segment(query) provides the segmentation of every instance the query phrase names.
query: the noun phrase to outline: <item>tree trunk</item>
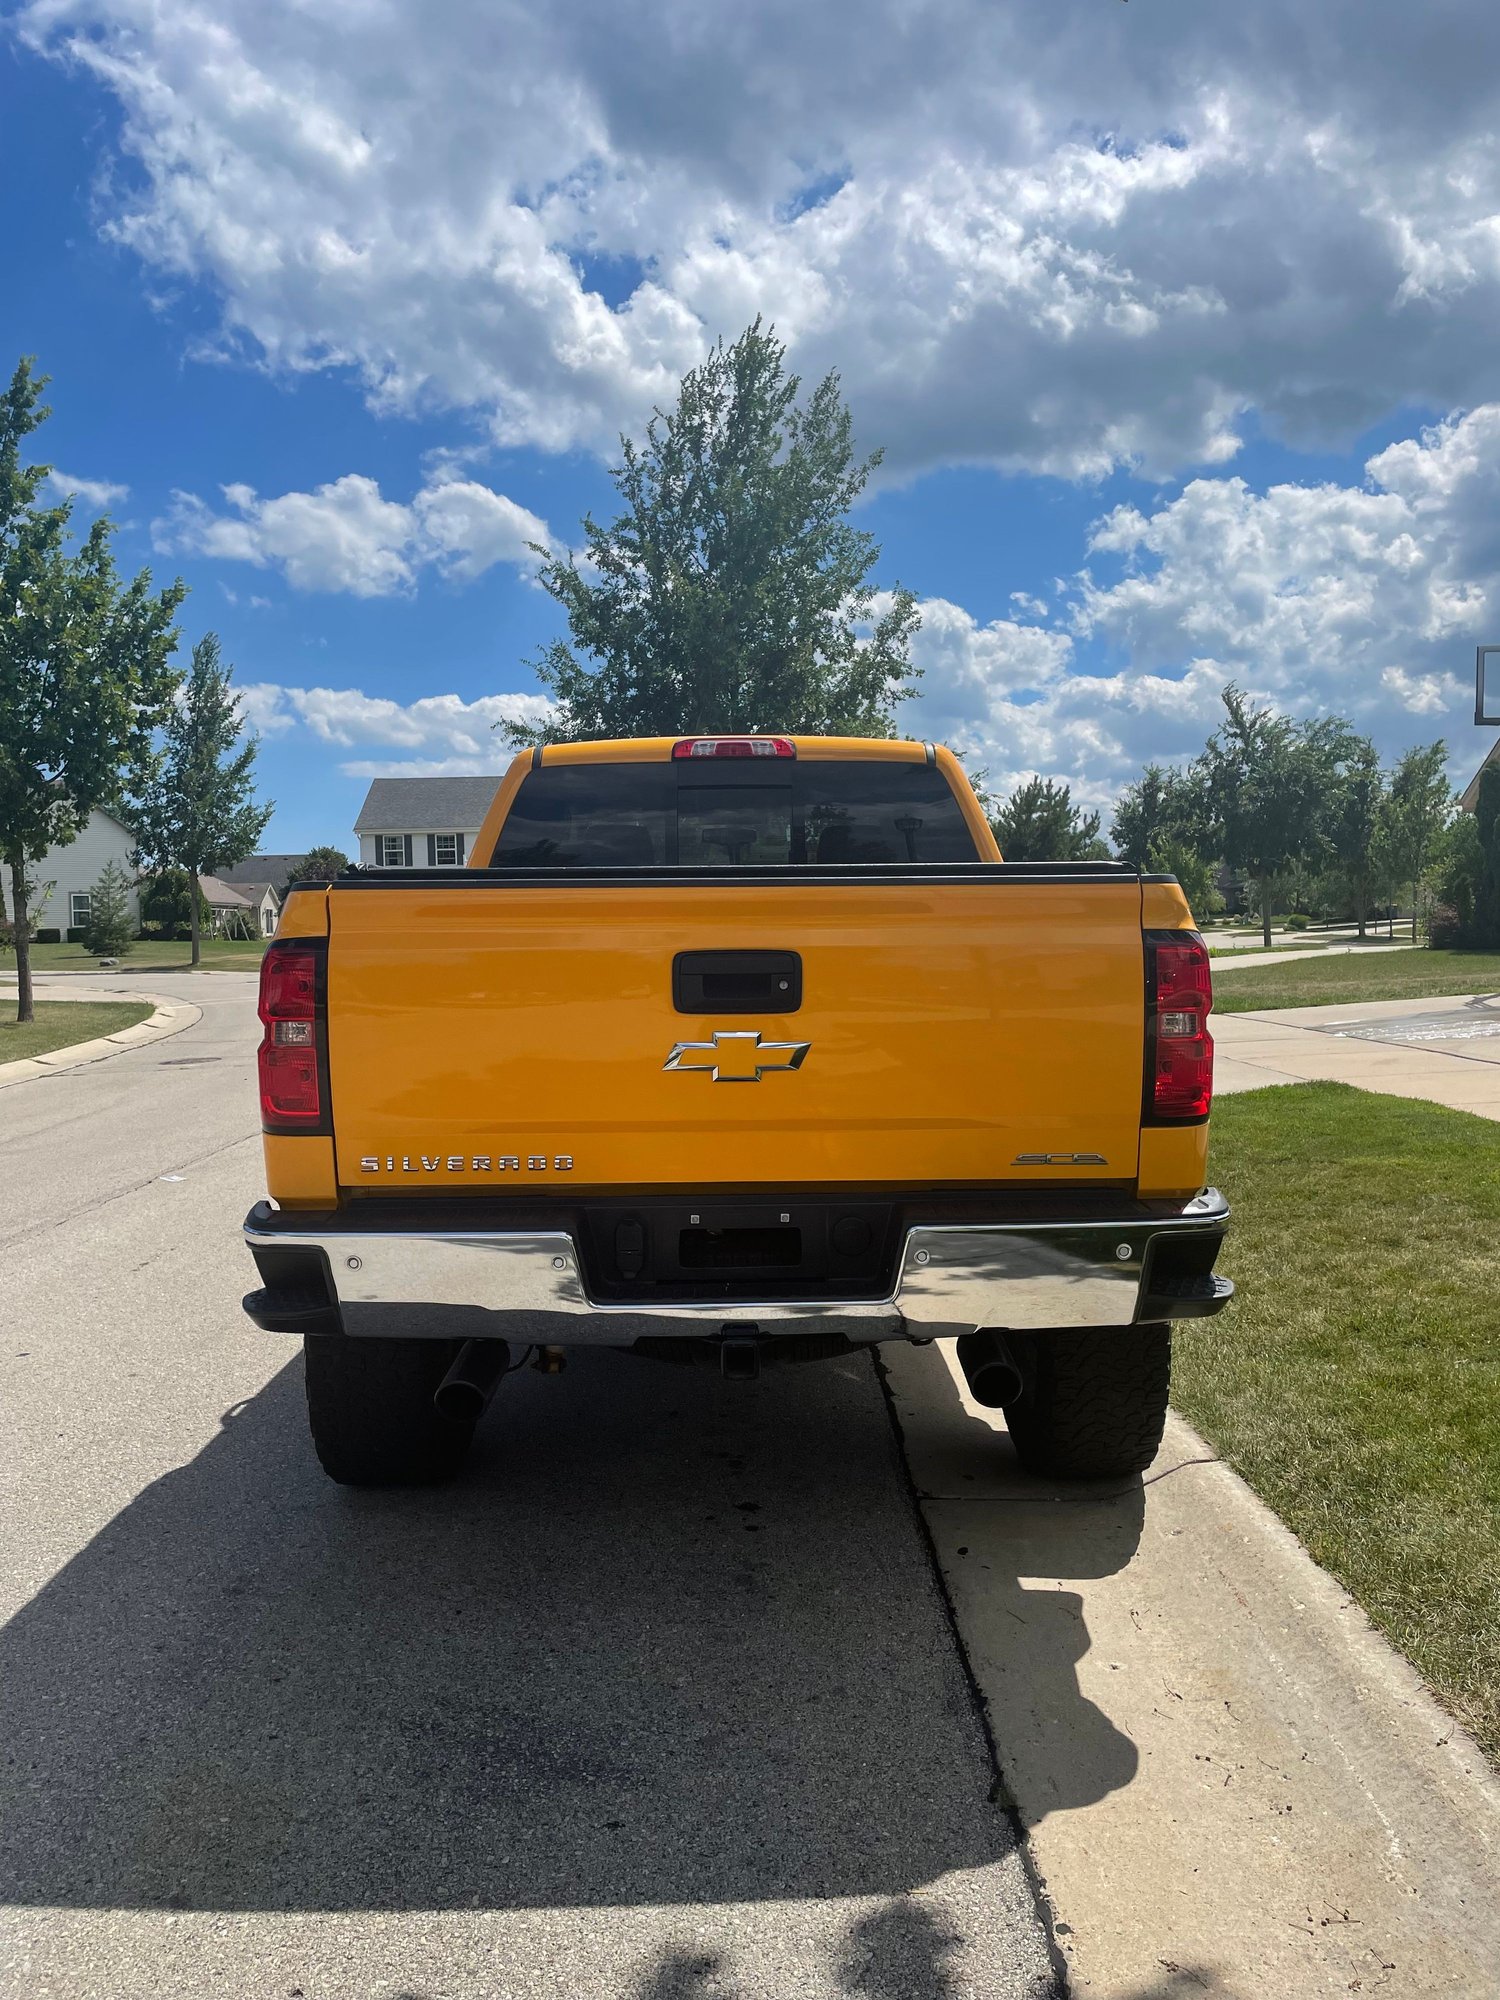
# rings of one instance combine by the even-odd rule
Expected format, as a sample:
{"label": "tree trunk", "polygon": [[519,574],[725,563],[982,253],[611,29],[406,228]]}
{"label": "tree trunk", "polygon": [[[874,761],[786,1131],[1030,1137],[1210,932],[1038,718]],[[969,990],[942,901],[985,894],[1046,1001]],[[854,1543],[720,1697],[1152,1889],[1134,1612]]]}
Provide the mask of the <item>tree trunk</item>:
{"label": "tree trunk", "polygon": [[199,878],[196,869],[189,869],[190,891],[190,930],[191,944],[190,967],[198,968],[201,958],[200,900]]}
{"label": "tree trunk", "polygon": [[1367,919],[1368,913],[1366,892],[1364,883],[1362,879],[1356,882],[1357,920],[1357,931],[1359,942],[1367,941]]}
{"label": "tree trunk", "polygon": [[1260,877],[1258,881],[1262,910],[1263,945],[1268,948],[1271,943],[1271,929],[1272,925],[1271,912],[1270,877]]}
{"label": "tree trunk", "polygon": [[18,987],[18,1024],[34,1021],[34,1006],[30,950],[30,920],[25,859],[23,854],[16,852],[9,857],[12,887],[12,905],[14,920],[13,940],[16,959]]}

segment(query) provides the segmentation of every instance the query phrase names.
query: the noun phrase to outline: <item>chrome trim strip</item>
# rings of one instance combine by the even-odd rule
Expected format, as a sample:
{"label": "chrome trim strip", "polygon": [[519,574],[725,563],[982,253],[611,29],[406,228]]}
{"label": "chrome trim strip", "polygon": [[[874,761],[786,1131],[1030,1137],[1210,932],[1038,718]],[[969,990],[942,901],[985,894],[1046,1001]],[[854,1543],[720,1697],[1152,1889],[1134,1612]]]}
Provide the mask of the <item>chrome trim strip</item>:
{"label": "chrome trim strip", "polygon": [[251,1250],[311,1249],[322,1254],[349,1335],[500,1334],[510,1338],[550,1338],[574,1344],[616,1345],[656,1331],[717,1332],[725,1326],[755,1324],[769,1331],[840,1330],[864,1340],[963,1333],[984,1326],[1018,1330],[1131,1324],[1137,1311],[1147,1250],[1154,1237],[1222,1230],[1229,1208],[1212,1188],[1171,1216],[1120,1220],[912,1226],[908,1229],[891,1295],[883,1300],[647,1301],[591,1300],[574,1240],[567,1231],[385,1231],[337,1227],[263,1226],[253,1210],[244,1231]]}

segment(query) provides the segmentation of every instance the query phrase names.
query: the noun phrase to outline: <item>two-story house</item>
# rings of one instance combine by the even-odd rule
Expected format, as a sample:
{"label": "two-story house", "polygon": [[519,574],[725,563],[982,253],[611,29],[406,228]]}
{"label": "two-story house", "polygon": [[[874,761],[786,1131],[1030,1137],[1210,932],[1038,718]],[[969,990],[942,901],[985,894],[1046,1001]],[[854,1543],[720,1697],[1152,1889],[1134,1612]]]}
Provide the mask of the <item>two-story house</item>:
{"label": "two-story house", "polygon": [[501,783],[500,774],[477,776],[375,779],[354,825],[361,866],[381,868],[420,867],[462,867],[468,859],[472,844]]}

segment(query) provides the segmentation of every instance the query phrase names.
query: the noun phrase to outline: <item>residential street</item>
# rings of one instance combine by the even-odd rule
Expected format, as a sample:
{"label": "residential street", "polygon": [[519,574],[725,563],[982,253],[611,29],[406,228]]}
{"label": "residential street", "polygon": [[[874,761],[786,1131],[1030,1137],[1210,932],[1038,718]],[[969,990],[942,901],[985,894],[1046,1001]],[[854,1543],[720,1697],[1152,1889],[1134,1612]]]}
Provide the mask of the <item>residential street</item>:
{"label": "residential street", "polygon": [[[253,1331],[238,1310],[252,1273],[236,1232],[260,1185],[252,979],[230,972],[137,980],[203,1011],[188,1031],[0,1092],[3,1376],[0,1883],[0,1993],[79,2000],[232,1994],[236,2000],[776,2000],[859,1994],[906,2000],[1080,1994],[1103,2000],[1453,1994],[1488,2000],[1500,1939],[1490,1886],[1500,1843],[1500,1791],[1479,1754],[1332,1580],[1178,1417],[1145,1484],[1058,1489],[1020,1475],[1002,1425],[957,1389],[948,1344],[780,1373],[748,1386],[606,1353],[506,1383],[463,1480],[436,1493],[351,1495],[321,1477],[305,1433],[297,1344]],[[1481,1010],[1428,1002],[1406,1049],[1392,1003],[1276,1025],[1281,1040],[1334,1053],[1346,1080],[1402,1090],[1401,1060],[1484,1079],[1494,1067],[1437,1056],[1423,1036]],[[1227,1067],[1245,1071],[1268,1024],[1236,1016]],[[1029,1835],[1018,1853],[1007,1799]]]}
{"label": "residential street", "polygon": [[612,1355],[506,1384],[465,1481],[433,1495],[356,1496],[319,1473],[305,1431],[296,1343],[254,1331],[238,1310],[253,1275],[237,1227],[262,1184],[253,1090],[253,980],[219,973],[148,981],[203,1008],[199,1025],[158,1045],[9,1089],[3,1095],[3,1609],[0,1672],[7,1756],[0,1838],[0,1990],[17,1995],[357,2000],[579,1995],[688,2000],[768,1995],[1039,1996],[1050,1989],[1047,1947],[937,1588],[876,1375],[866,1361],[786,1372],[747,1387]]}

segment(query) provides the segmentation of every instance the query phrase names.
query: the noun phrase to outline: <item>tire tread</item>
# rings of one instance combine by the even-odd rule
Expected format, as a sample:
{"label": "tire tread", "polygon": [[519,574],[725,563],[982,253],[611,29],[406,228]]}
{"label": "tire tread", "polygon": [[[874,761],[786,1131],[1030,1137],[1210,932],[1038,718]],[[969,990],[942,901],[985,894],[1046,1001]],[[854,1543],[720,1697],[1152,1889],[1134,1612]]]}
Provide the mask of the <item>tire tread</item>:
{"label": "tire tread", "polygon": [[1155,1324],[1141,1326],[1075,1329],[1007,1337],[1027,1383],[1022,1395],[1004,1411],[1021,1464],[1033,1473],[1053,1478],[1102,1479],[1143,1471],[1153,1462],[1162,1441],[1170,1391],[1171,1325]]}
{"label": "tire tread", "polygon": [[450,1478],[461,1468],[472,1440],[473,1426],[440,1417],[431,1400],[457,1349],[455,1342],[384,1339],[354,1340],[341,1334],[304,1337],[305,1379],[309,1424],[317,1456],[325,1472],[338,1483],[361,1487],[428,1485]]}

